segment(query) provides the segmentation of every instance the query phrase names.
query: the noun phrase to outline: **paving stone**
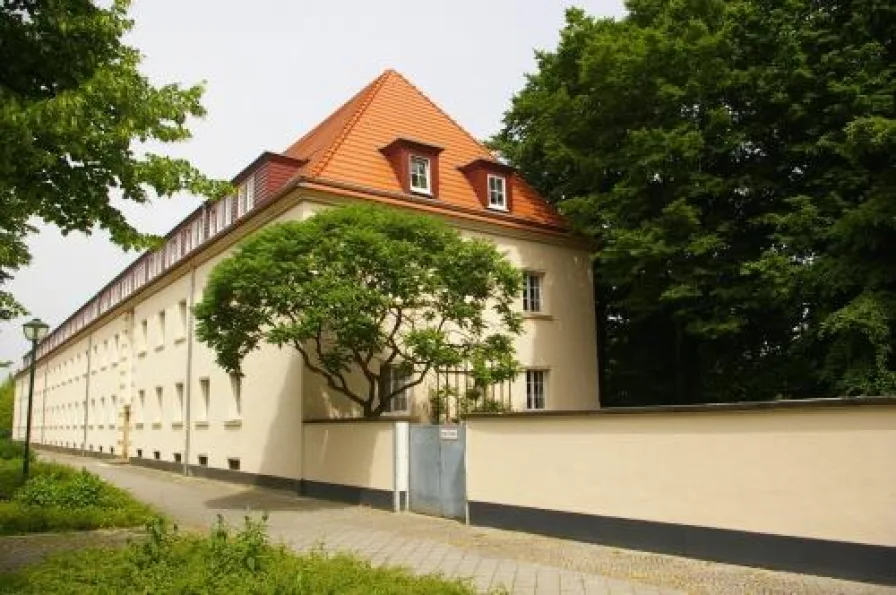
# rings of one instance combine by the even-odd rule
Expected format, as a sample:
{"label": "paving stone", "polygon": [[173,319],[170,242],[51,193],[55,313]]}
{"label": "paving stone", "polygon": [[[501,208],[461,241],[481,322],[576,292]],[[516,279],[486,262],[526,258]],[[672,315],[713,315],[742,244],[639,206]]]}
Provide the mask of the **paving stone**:
{"label": "paving stone", "polygon": [[[767,571],[605,547],[507,531],[465,526],[453,521],[376,510],[297,497],[292,493],[195,478],[124,465],[110,465],[96,460],[52,454],[46,458],[85,467],[175,518],[182,527],[205,531],[219,513],[234,526],[241,526],[247,510],[270,511],[268,530],[273,542],[284,542],[297,551],[309,551],[322,542],[326,551],[354,551],[375,565],[404,566],[416,572],[442,572],[451,576],[470,577],[472,586],[483,592],[502,585],[514,593],[585,593],[589,595],[677,595],[681,593],[731,595],[749,593],[792,595],[813,595],[821,593],[895,595],[894,588],[831,579]],[[3,563],[4,549],[0,538],[0,567]]]}

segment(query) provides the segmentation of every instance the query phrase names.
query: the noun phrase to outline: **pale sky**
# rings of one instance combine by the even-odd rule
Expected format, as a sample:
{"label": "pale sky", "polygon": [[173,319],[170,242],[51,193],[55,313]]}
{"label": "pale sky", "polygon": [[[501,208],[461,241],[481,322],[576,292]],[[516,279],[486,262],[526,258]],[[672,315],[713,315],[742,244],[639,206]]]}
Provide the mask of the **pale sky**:
{"label": "pale sky", "polygon": [[[484,139],[497,131],[513,94],[524,85],[524,74],[535,69],[534,50],[555,48],[567,5],[581,6],[591,15],[618,17],[624,12],[622,0],[464,0],[413,2],[403,0],[302,2],[282,0],[242,2],[231,0],[134,0],[131,14],[136,24],[128,42],[144,53],[142,71],[158,84],[206,82],[206,118],[192,123],[193,140],[160,149],[168,155],[188,158],[206,174],[228,180],[265,150],[280,152],[388,67],[397,69],[474,135]],[[7,286],[32,313],[55,328],[136,257],[113,246],[104,234],[61,236],[55,227],[44,226],[29,241],[34,261]],[[145,207],[124,207],[129,218],[140,230],[164,235],[200,202],[187,196],[157,200]],[[12,360],[17,368],[28,347],[21,330],[22,319],[0,324],[0,361]]]}

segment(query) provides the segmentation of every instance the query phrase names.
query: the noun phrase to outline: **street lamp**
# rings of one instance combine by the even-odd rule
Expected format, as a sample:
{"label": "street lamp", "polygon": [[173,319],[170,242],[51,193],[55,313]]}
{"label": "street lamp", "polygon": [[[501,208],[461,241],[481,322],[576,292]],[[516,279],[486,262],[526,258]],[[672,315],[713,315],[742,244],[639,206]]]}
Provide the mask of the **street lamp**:
{"label": "street lamp", "polygon": [[24,335],[31,343],[29,394],[27,410],[27,419],[24,460],[23,463],[23,477],[27,480],[29,474],[30,454],[30,442],[32,419],[34,388],[34,383],[36,362],[37,348],[39,341],[45,337],[50,327],[39,319],[35,318],[23,325]]}

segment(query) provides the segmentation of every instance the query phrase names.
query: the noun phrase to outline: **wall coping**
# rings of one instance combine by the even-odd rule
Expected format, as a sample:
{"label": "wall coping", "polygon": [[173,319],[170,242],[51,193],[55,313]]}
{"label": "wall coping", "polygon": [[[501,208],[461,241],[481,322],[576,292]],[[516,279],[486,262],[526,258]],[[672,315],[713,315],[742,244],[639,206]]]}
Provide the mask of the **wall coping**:
{"label": "wall coping", "polygon": [[896,406],[896,396],[880,396],[878,397],[826,398],[790,400],[700,404],[688,405],[667,405],[636,407],[609,407],[591,410],[563,410],[525,411],[501,413],[470,413],[465,416],[467,420],[512,418],[517,420],[521,418],[530,419],[565,417],[588,417],[616,415],[672,413],[704,413],[807,409],[852,408],[866,406]]}
{"label": "wall coping", "polygon": [[398,422],[416,422],[416,419],[409,416],[381,416],[376,418],[351,417],[343,418],[319,418],[303,420],[303,424],[327,424],[350,423],[370,423],[385,422],[389,423]]}

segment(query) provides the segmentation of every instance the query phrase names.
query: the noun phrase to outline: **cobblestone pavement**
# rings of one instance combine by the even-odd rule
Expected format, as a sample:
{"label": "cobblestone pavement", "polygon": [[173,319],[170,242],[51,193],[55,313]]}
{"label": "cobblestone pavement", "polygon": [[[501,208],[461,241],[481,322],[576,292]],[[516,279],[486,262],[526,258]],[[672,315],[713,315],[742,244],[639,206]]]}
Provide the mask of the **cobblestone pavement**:
{"label": "cobblestone pavement", "polygon": [[284,542],[300,552],[322,544],[326,550],[352,551],[376,564],[407,567],[418,573],[436,572],[449,577],[469,578],[480,591],[503,587],[512,593],[622,593],[626,594],[693,593],[732,594],[739,593],[796,594],[834,593],[843,595],[896,593],[895,588],[803,575],[768,571],[573,542],[522,533],[467,526],[457,522],[408,514],[395,513],[298,497],[289,493],[178,475],[132,466],[111,465],[97,460],[54,454],[41,456],[87,468],[176,519],[183,528],[206,530],[219,513],[230,523],[240,524],[247,511],[268,511],[271,539]]}

